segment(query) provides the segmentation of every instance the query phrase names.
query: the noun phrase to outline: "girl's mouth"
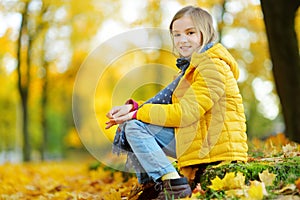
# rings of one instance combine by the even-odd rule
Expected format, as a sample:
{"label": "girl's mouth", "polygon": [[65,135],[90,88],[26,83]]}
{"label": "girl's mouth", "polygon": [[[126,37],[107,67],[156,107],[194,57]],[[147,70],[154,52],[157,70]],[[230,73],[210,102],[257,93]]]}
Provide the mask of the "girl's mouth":
{"label": "girl's mouth", "polygon": [[179,48],[184,51],[191,49],[190,48],[192,47],[190,46],[183,46]]}

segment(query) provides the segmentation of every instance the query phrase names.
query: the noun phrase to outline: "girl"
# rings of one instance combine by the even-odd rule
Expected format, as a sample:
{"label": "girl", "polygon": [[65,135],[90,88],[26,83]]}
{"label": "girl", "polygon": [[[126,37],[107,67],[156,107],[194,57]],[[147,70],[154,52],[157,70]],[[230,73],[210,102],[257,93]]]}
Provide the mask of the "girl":
{"label": "girl", "polygon": [[[215,164],[224,161],[247,161],[247,141],[244,110],[241,97],[237,83],[239,72],[236,62],[229,52],[219,43],[215,43],[218,34],[214,29],[211,15],[200,7],[187,6],[178,11],[173,18],[169,28],[175,49],[179,55],[177,65],[181,70],[179,76],[168,86],[154,97],[146,102],[137,102],[131,99],[124,105],[112,108],[107,114],[108,120],[106,128],[119,124],[119,132],[129,147],[128,157],[133,164],[139,181],[144,186],[144,190],[140,198],[152,199],[173,199],[191,196],[191,187],[189,182],[197,178],[202,168],[208,164]],[[178,162],[179,174],[167,157],[168,156],[176,158]]]}

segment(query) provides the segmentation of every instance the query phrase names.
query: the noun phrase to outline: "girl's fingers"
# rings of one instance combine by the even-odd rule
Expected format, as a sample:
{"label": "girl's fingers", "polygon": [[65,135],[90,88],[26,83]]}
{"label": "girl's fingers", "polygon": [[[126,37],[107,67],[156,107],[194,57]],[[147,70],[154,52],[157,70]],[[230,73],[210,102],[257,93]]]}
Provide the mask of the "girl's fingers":
{"label": "girl's fingers", "polygon": [[117,124],[119,124],[124,123],[124,122],[129,120],[132,119],[133,113],[134,112],[130,112],[130,113],[125,114],[127,115],[123,115],[119,117],[114,119]]}
{"label": "girl's fingers", "polygon": [[118,112],[119,112],[120,109],[118,105],[117,107],[113,107],[107,114],[108,119],[109,118],[111,118]]}
{"label": "girl's fingers", "polygon": [[125,105],[121,106],[116,106],[111,109],[106,115],[106,117],[110,119],[117,118],[121,116],[125,115],[129,112],[132,107],[132,105]]}
{"label": "girl's fingers", "polygon": [[111,118],[110,119],[107,123],[106,121],[106,127],[104,128],[108,129],[113,126],[117,124],[119,124],[124,123],[124,122],[129,120],[133,118],[132,117],[134,113],[135,112],[131,112],[129,113],[128,113],[124,115],[122,115],[118,117],[114,116]]}
{"label": "girl's fingers", "polygon": [[105,129],[108,129],[117,124],[116,122],[112,121],[108,121],[107,123],[106,121],[106,125]]}

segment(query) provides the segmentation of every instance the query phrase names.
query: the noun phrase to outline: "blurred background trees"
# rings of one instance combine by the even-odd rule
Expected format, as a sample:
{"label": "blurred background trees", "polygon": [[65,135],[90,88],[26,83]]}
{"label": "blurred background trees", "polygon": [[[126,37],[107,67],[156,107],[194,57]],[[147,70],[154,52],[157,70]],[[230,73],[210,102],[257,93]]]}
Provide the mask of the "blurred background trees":
{"label": "blurred background trees", "polygon": [[264,19],[266,26],[266,32],[268,37],[271,59],[273,63],[273,74],[274,74],[277,91],[281,101],[282,112],[284,117],[286,128],[285,132],[288,137],[296,142],[300,142],[300,96],[295,94],[300,94],[300,66],[299,47],[295,27],[299,27],[299,24],[295,24],[295,20],[300,3],[300,1],[291,1],[287,2],[282,0],[276,2],[275,4],[269,0],[261,0]]}
{"label": "blurred background trees", "polygon": [[[280,81],[275,85],[273,73],[274,69],[269,52],[267,36],[280,31],[267,28],[266,34],[263,14],[259,0],[200,0],[196,1],[174,0],[149,1],[145,0],[136,1],[132,0],[87,0],[83,1],[37,0],[2,0],[0,4],[0,78],[2,85],[0,89],[0,163],[6,160],[12,161],[61,158],[67,155],[70,149],[84,149],[75,130],[72,113],[72,98],[73,86],[77,72],[86,57],[96,46],[116,35],[133,28],[146,27],[157,27],[167,29],[173,15],[183,6],[192,4],[202,7],[210,11],[214,18],[220,35],[220,42],[226,46],[237,60],[241,73],[238,81],[244,100],[246,112],[249,138],[257,137],[262,138],[285,131],[285,123],[282,113],[289,116],[298,109],[298,116],[295,120],[299,120],[299,98],[296,104],[290,102],[286,104],[292,106],[281,106],[276,89],[280,92],[278,85],[286,81]],[[106,79],[110,83],[117,79],[121,69],[126,70],[131,63],[138,58],[142,62],[163,62],[166,57],[162,52],[159,56],[148,53],[124,57],[124,62],[118,63],[121,67],[110,71],[110,76]],[[98,114],[100,118],[104,118],[104,114],[112,105],[110,97],[101,97],[97,98],[95,107],[101,108]],[[300,30],[299,12],[297,5],[293,11],[295,24],[288,27],[284,22],[280,26],[281,30],[292,31],[292,26],[297,34]],[[100,82],[98,88],[109,93],[110,88]],[[153,76],[153,81],[162,76],[162,72],[158,71],[148,76]],[[270,2],[270,6],[266,3],[266,8],[275,8],[279,2]],[[300,134],[290,126],[288,135]],[[279,35],[275,40],[284,42],[288,38]],[[298,44],[293,50],[299,62]],[[299,78],[291,82],[299,90]],[[285,102],[286,93],[279,93],[281,101]],[[299,77],[299,66],[295,66],[295,76]],[[145,98],[142,91],[132,95]],[[271,48],[272,60],[281,54],[273,53]],[[150,87],[151,93],[155,93],[158,87]],[[293,43],[299,42],[299,33]],[[287,48],[273,47],[283,51]],[[279,19],[269,23],[276,24]],[[289,99],[294,96],[289,92]]]}

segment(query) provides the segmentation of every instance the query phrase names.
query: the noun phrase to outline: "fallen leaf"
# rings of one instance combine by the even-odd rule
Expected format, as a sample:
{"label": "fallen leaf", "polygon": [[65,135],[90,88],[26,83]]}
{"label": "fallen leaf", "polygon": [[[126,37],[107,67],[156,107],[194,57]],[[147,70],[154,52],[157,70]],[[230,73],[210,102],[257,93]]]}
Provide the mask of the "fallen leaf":
{"label": "fallen leaf", "polygon": [[300,200],[300,196],[292,195],[281,195],[276,198],[279,200]]}
{"label": "fallen leaf", "polygon": [[121,196],[120,192],[114,189],[111,189],[109,193],[104,196],[104,199],[117,200],[121,200],[122,199]]}
{"label": "fallen leaf", "polygon": [[294,184],[289,184],[287,185],[281,189],[274,192],[278,194],[283,194],[287,195],[288,194],[292,194],[296,192],[295,189],[296,191],[296,185]]}
{"label": "fallen leaf", "polygon": [[254,200],[262,200],[265,194],[267,197],[267,194],[264,183],[257,181],[251,181],[251,183],[250,187],[248,191],[249,199]]}
{"label": "fallen leaf", "polygon": [[229,172],[231,173],[226,173],[223,179],[222,178],[223,184],[224,189],[235,189],[236,184],[235,184],[233,180],[234,180],[235,176],[234,172]]}
{"label": "fallen leaf", "polygon": [[266,185],[264,186],[269,186],[273,185],[273,183],[276,177],[276,174],[271,173],[270,174],[268,170],[269,169],[265,170],[261,173],[259,173],[259,175],[260,181],[264,183]]}
{"label": "fallen leaf", "polygon": [[230,173],[226,173],[223,179],[220,179],[218,176],[210,182],[212,182],[212,185],[208,187],[210,187],[212,189],[217,190],[221,190],[238,189],[242,188],[245,184],[245,178],[243,174],[239,172],[238,172],[236,176],[234,172],[228,172]]}
{"label": "fallen leaf", "polygon": [[300,191],[300,178],[298,178],[295,182],[295,184],[298,190]]}
{"label": "fallen leaf", "polygon": [[241,197],[245,196],[245,189],[233,189],[225,191],[226,196],[231,197]]}
{"label": "fallen leaf", "polygon": [[228,188],[231,189],[235,189],[242,188],[245,184],[245,176],[240,172],[238,172],[233,178],[225,180],[228,184]]}
{"label": "fallen leaf", "polygon": [[183,167],[180,171],[180,173],[190,181],[195,179],[196,171],[199,169],[195,167]]}
{"label": "fallen leaf", "polygon": [[202,188],[200,183],[199,182],[193,191],[193,195],[194,194],[200,193],[198,194],[204,195],[205,193],[205,192]]}
{"label": "fallen leaf", "polygon": [[297,156],[298,152],[298,150],[297,152],[298,148],[297,145],[291,145],[289,142],[288,144],[282,147],[282,152],[283,150],[284,157],[292,157]]}
{"label": "fallen leaf", "polygon": [[212,185],[211,186],[207,186],[210,188],[217,191],[220,190],[224,189],[223,188],[223,182],[218,176],[212,180],[211,181]]}

